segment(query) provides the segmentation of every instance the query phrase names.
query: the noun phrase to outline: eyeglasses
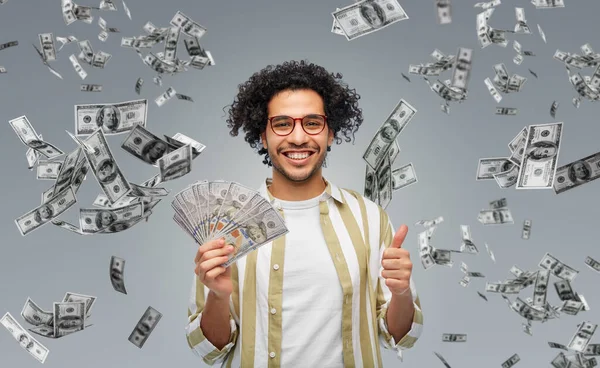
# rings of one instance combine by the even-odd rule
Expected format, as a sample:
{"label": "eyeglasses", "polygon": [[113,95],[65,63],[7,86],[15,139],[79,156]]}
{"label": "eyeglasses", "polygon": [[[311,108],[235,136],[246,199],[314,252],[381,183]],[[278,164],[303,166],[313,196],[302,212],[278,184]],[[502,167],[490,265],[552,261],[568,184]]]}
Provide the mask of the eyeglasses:
{"label": "eyeglasses", "polygon": [[303,130],[310,135],[316,135],[322,132],[327,122],[327,116],[318,114],[310,114],[300,118],[295,118],[283,115],[271,117],[268,120],[273,131],[276,135],[283,136],[289,135],[294,129],[296,120],[300,120]]}

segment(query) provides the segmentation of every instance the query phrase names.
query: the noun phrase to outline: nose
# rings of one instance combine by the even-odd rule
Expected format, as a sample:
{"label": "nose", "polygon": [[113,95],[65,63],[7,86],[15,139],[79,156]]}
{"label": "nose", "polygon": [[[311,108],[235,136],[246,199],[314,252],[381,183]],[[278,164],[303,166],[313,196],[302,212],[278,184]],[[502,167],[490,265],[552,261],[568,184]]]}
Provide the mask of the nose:
{"label": "nose", "polygon": [[288,136],[288,141],[297,145],[301,145],[306,142],[308,141],[308,136],[303,129],[301,120],[295,120],[294,123],[298,126],[295,126],[293,130]]}

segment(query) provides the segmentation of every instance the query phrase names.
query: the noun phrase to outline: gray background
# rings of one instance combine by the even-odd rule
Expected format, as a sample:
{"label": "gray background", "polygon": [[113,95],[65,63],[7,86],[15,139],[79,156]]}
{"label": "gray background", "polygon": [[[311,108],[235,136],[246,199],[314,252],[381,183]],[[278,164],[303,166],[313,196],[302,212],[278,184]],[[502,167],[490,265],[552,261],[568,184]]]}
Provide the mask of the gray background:
{"label": "gray background", "polygon": [[[404,367],[442,367],[432,351],[439,351],[453,367],[495,367],[516,352],[522,357],[518,367],[546,367],[558,351],[548,348],[547,340],[567,345],[581,320],[599,322],[598,275],[584,265],[586,254],[600,260],[596,235],[598,182],[593,182],[557,196],[552,190],[501,190],[494,181],[474,181],[478,158],[510,155],[507,144],[525,125],[565,121],[559,161],[560,166],[598,151],[597,105],[584,100],[578,110],[570,102],[575,93],[568,81],[564,66],[551,58],[556,49],[580,53],[579,46],[589,41],[596,49],[598,2],[566,0],[566,9],[537,10],[527,1],[503,0],[488,23],[495,28],[512,29],[516,23],[513,7],[522,6],[533,35],[509,35],[511,43],[506,49],[494,45],[480,50],[476,34],[474,1],[453,1],[453,24],[437,25],[434,1],[401,1],[410,19],[350,42],[330,32],[334,9],[348,4],[326,0],[195,1],[191,0],[149,1],[127,0],[134,20],[126,18],[121,2],[116,2],[119,12],[93,11],[94,25],[77,22],[67,27],[61,18],[59,1],[11,0],[0,7],[0,43],[19,39],[19,46],[0,52],[0,62],[9,72],[0,76],[2,89],[1,114],[5,125],[0,136],[2,253],[0,257],[1,314],[9,310],[25,327],[29,327],[19,315],[27,296],[47,310],[68,291],[98,296],[90,321],[94,327],[57,340],[39,338],[50,350],[46,367],[188,367],[205,365],[190,352],[185,339],[186,307],[193,274],[196,245],[172,222],[171,196],[197,179],[231,179],[257,188],[270,171],[240,136],[230,138],[222,109],[237,94],[237,86],[266,65],[304,58],[344,75],[344,80],[360,93],[365,122],[356,135],[356,142],[333,146],[323,175],[340,186],[363,191],[364,165],[361,157],[371,138],[401,97],[419,110],[398,140],[402,150],[393,167],[413,162],[420,182],[396,193],[387,210],[396,227],[405,222],[410,228],[405,244],[415,261],[414,277],[422,302],[426,328],[416,346],[405,354]],[[40,204],[40,193],[53,183],[35,180],[35,171],[27,171],[24,147],[6,122],[24,113],[43,137],[68,152],[76,146],[64,130],[73,131],[73,104],[125,101],[140,98],[149,98],[148,128],[156,134],[184,133],[207,145],[188,176],[165,185],[172,193],[156,207],[150,220],[120,234],[82,237],[49,225],[22,238],[12,220]],[[534,337],[522,332],[520,316],[510,311],[499,295],[489,295],[487,303],[476,294],[486,283],[511,277],[508,271],[514,263],[523,269],[534,269],[546,251],[581,271],[573,285],[591,305],[591,311],[533,326]],[[146,21],[165,27],[178,9],[209,29],[201,45],[212,52],[217,66],[166,77],[162,88],[152,84],[153,72],[143,64],[133,50],[120,48],[120,37],[141,35]],[[475,49],[467,102],[452,105],[450,116],[440,112],[440,100],[417,75],[410,84],[402,78],[410,63],[431,62],[430,53],[436,48],[447,54],[455,54],[458,46]],[[60,81],[42,65],[31,45],[43,31],[64,37],[71,34],[114,56],[102,71],[83,64],[89,75],[83,83],[104,84],[103,93],[79,93],[80,80],[67,57],[80,52],[75,44],[66,45],[52,65],[65,77]],[[416,221],[445,216],[431,243],[440,248],[459,248],[461,224],[470,225],[479,255],[454,255],[454,268],[437,267],[424,271],[418,259]],[[497,106],[482,81],[494,75],[492,65],[503,61],[510,72],[529,78],[521,92],[506,96]],[[139,183],[155,174],[156,170],[118,148],[126,135],[109,137],[109,142],[128,180]],[[0,365],[8,367],[36,367],[40,364],[23,351],[8,332],[0,332]],[[477,221],[478,211],[500,197],[506,197],[516,224],[486,228]],[[149,304],[164,316],[141,351],[126,339]],[[78,194],[79,203],[62,218],[76,224],[79,207],[89,207],[101,188],[90,174]],[[112,254],[126,259],[125,279],[129,296],[113,291],[107,270]],[[159,109],[153,100],[169,86],[195,99],[195,104],[173,99]],[[459,286],[461,259],[474,271],[482,271],[488,279],[473,279],[468,289]],[[103,43],[97,40],[99,15],[122,31]],[[512,39],[538,55],[526,58],[520,67],[513,63]],[[441,333],[468,333],[467,344],[441,343]],[[494,116],[495,106],[519,107],[518,116]],[[520,239],[522,220],[533,219],[531,240]],[[400,364],[392,352],[382,352],[386,367]],[[138,76],[145,79],[141,97],[135,94],[134,86]],[[548,113],[553,99],[560,103],[555,121]],[[498,262],[494,264],[485,252],[484,241],[494,250]],[[544,28],[549,44],[544,44],[536,30],[537,22]],[[551,285],[548,299],[554,304],[560,302]],[[528,67],[540,75],[538,80],[529,75]],[[179,57],[187,58],[182,40]],[[450,79],[449,71],[439,79]]]}

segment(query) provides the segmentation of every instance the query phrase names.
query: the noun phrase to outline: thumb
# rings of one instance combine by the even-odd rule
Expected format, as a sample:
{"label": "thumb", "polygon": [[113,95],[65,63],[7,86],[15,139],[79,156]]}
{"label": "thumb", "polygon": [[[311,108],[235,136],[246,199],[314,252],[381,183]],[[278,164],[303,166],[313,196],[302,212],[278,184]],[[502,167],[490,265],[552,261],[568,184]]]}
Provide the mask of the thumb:
{"label": "thumb", "polygon": [[391,248],[401,248],[406,236],[408,232],[408,227],[404,224],[399,227],[394,236],[392,242]]}

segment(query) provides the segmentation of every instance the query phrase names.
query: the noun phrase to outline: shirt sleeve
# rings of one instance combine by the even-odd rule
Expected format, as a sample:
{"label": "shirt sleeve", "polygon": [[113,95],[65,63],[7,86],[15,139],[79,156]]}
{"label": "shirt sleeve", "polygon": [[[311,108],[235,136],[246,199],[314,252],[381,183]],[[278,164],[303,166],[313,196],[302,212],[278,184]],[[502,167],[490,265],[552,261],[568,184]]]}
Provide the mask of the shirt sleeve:
{"label": "shirt sleeve", "polygon": [[383,251],[391,245],[395,230],[388,216],[383,209],[380,208],[381,238],[379,253],[379,261],[380,269],[377,284],[377,318],[380,344],[383,348],[396,350],[398,358],[402,361],[402,351],[413,347],[416,342],[422,333],[423,323],[423,315],[419,298],[412,276],[410,280],[410,289],[413,299],[414,311],[411,328],[406,335],[396,342],[394,338],[389,332],[386,317],[387,309],[391,300],[392,295],[389,289],[385,283],[385,279],[381,275],[383,268],[381,265],[383,255]]}
{"label": "shirt sleeve", "polygon": [[237,341],[239,330],[236,321],[233,317],[231,311],[233,307],[232,301],[230,296],[230,337],[228,343],[220,350],[215,347],[205,336],[200,326],[201,319],[206,297],[209,291],[207,287],[200,282],[198,275],[193,275],[195,276],[188,305],[188,324],[185,326],[187,342],[193,353],[200,357],[207,364],[212,366],[218,363],[222,363],[233,349]]}

